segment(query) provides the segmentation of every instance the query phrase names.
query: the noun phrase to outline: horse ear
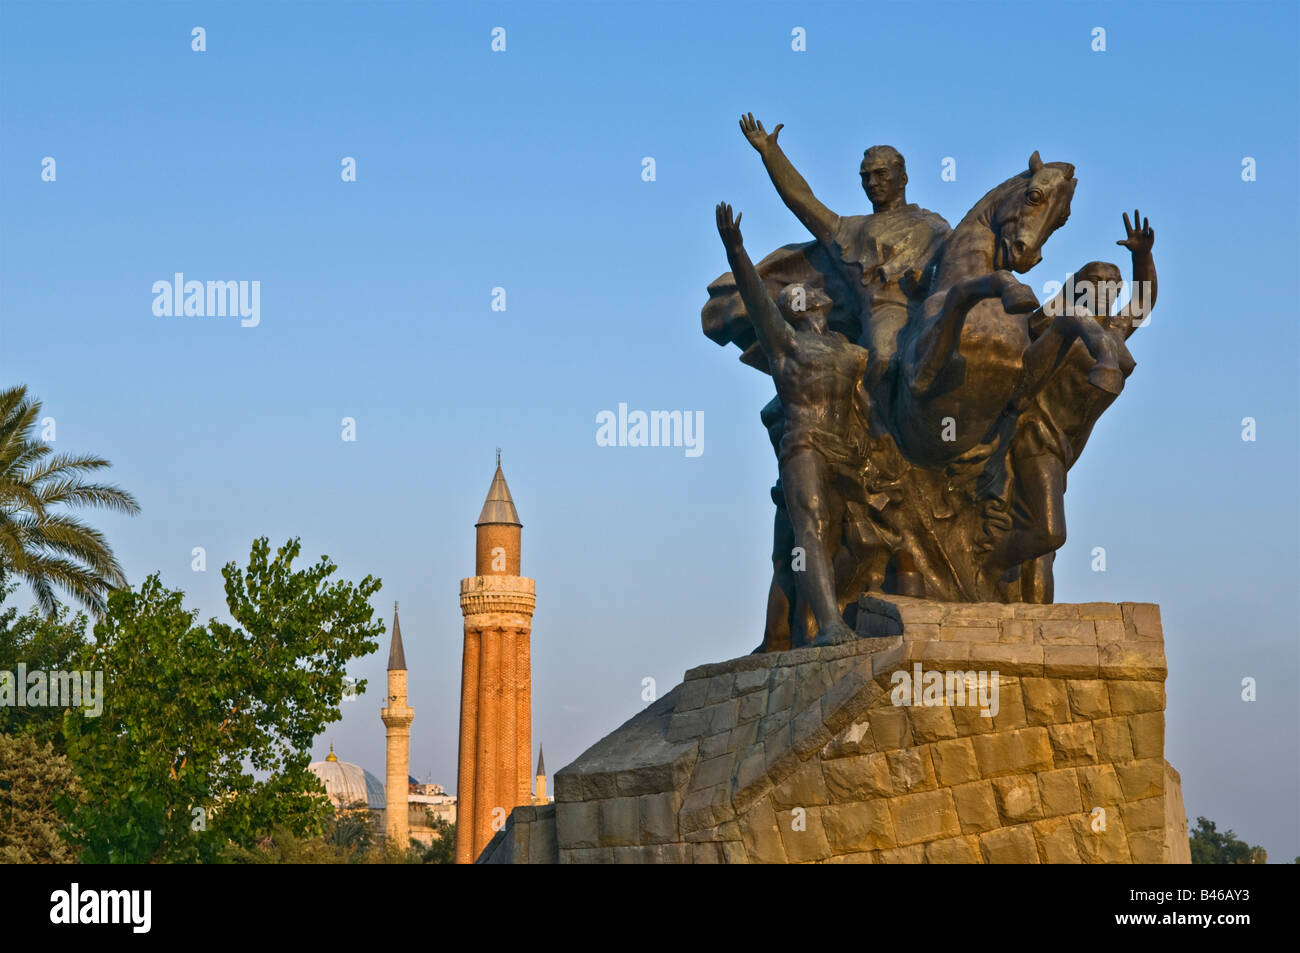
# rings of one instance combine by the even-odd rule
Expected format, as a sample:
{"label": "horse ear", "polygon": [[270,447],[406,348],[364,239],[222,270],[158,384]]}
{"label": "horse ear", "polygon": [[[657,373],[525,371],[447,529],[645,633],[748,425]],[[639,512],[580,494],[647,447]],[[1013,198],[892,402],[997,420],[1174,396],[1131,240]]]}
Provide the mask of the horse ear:
{"label": "horse ear", "polygon": [[1037,150],[1036,149],[1029,159],[1029,171],[1031,175],[1036,174],[1042,169],[1043,163]]}
{"label": "horse ear", "polygon": [[1075,168],[1073,164],[1069,163],[1062,163],[1064,173],[1067,178],[1073,178],[1074,176]]}

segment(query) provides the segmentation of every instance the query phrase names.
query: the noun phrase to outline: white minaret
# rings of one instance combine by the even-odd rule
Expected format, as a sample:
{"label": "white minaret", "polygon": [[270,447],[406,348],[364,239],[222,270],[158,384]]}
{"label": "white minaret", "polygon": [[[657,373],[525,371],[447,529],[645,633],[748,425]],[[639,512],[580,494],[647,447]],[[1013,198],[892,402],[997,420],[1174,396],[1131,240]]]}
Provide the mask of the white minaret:
{"label": "white minaret", "polygon": [[398,616],[397,605],[395,601],[393,630],[387,674],[388,688],[388,705],[381,710],[381,718],[386,727],[386,758],[385,823],[387,839],[402,849],[409,847],[409,729],[415,713],[407,704],[407,672]]}

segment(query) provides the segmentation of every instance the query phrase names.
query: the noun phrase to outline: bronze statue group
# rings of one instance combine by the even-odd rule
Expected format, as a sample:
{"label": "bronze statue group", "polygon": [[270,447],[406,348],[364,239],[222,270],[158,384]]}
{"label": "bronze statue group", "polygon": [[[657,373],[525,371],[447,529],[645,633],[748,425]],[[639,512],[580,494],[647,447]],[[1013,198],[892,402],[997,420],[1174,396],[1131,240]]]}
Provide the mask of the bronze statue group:
{"label": "bronze statue group", "polygon": [[1054,554],[1065,541],[1064,502],[1067,475],[1100,415],[1116,399],[1135,364],[1124,342],[1155,305],[1154,232],[1136,211],[1119,244],[1131,251],[1134,293],[1122,310],[1115,307],[1124,283],[1115,264],[1089,261],[1045,304],[1013,275],[1035,267],[1047,238],[1068,219],[1076,181],[1072,164],[1030,157],[1027,169],[990,190],[953,229],[936,213],[907,204],[905,159],[889,145],[867,148],[859,171],[873,214],[840,217],[821,203],[778,145],[779,124],[770,134],[750,114],[739,121],[742,132],[761,157],[782,200],[812,235],[814,241],[784,246],[754,265],[743,247],[739,215],[721,203],[715,214],[731,270],[712,283],[702,314],[704,331],[715,343],[739,345],[742,361],[772,375],[777,395],[760,414],[778,458],[772,580],[762,652],[855,639],[854,615],[858,594],[872,591],[953,601],[1052,602]]}

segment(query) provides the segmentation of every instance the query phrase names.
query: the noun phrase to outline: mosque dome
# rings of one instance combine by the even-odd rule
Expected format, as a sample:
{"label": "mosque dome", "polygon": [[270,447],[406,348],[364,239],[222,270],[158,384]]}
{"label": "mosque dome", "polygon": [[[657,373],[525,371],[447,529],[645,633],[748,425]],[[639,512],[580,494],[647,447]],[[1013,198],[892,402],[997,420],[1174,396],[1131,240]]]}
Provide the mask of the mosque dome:
{"label": "mosque dome", "polygon": [[372,810],[383,810],[385,806],[385,792],[383,783],[372,774],[357,765],[341,761],[335,756],[332,745],[326,760],[311,763],[308,768],[321,781],[332,804],[337,808],[345,808],[363,805]]}

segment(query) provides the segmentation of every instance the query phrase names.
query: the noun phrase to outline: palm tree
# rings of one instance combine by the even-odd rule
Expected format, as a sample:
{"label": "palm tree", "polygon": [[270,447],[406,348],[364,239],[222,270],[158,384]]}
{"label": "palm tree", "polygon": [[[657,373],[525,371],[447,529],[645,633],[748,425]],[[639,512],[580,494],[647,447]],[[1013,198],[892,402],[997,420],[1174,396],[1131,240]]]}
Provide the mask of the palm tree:
{"label": "palm tree", "polygon": [[57,507],[91,506],[132,514],[140,510],[134,497],[116,486],[83,482],[87,473],[109,467],[111,462],[98,457],[54,454],[49,445],[35,436],[41,406],[22,385],[0,392],[0,588],[9,574],[28,582],[42,611],[52,616],[58,606],[53,587],[58,586],[93,613],[103,615],[108,591],[126,585],[125,577],[103,534],[66,512],[51,512]]}

